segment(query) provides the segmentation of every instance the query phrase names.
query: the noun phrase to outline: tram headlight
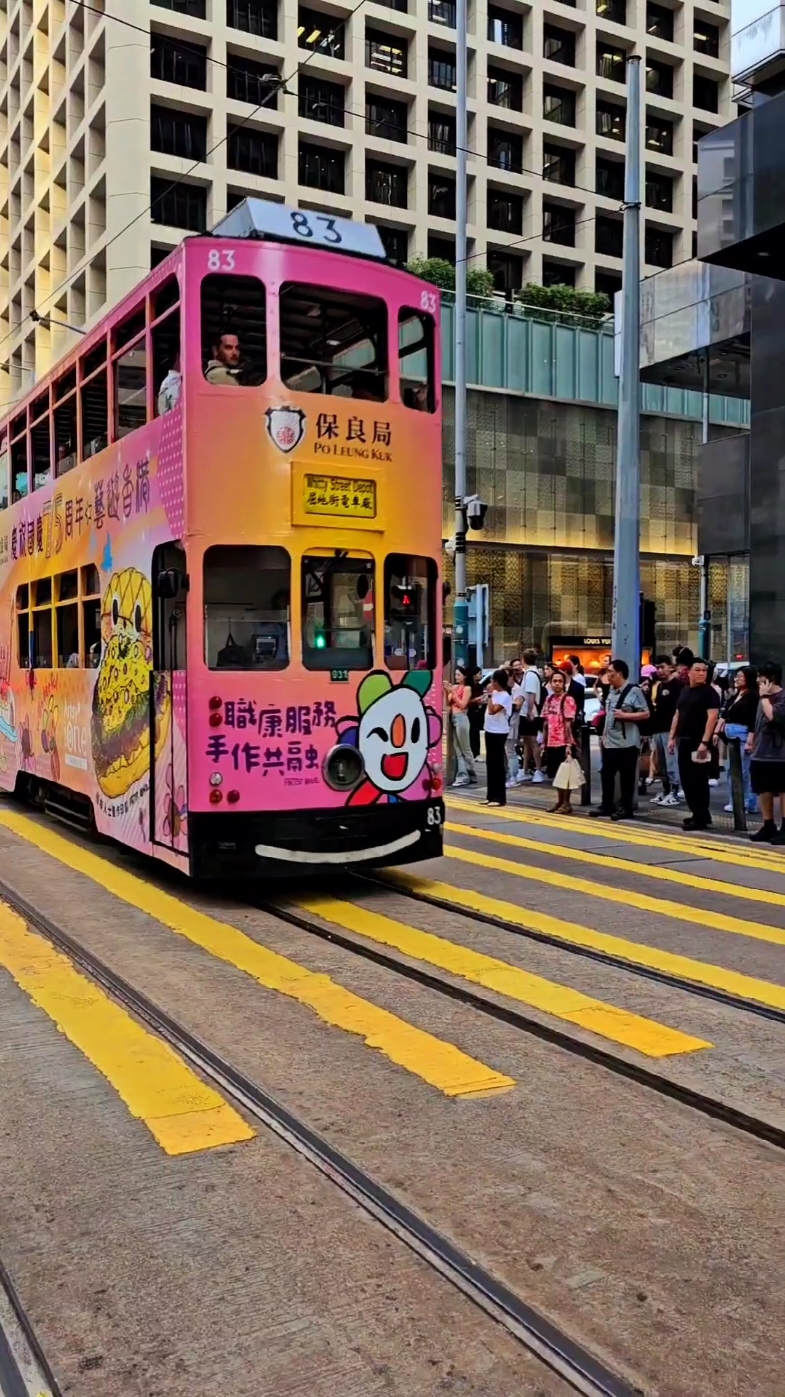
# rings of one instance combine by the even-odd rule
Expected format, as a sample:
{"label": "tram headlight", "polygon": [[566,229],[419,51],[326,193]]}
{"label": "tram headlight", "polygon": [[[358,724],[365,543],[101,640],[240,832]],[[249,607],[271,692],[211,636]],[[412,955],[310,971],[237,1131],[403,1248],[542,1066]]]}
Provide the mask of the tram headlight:
{"label": "tram headlight", "polygon": [[217,787],[222,785],[223,779],[222,773],[217,772],[213,772],[209,779],[211,787]]}
{"label": "tram headlight", "polygon": [[364,773],[364,761],[358,749],[347,744],[339,744],[331,749],[324,761],[323,772],[326,783],[333,789],[339,791],[348,791],[358,784]]}

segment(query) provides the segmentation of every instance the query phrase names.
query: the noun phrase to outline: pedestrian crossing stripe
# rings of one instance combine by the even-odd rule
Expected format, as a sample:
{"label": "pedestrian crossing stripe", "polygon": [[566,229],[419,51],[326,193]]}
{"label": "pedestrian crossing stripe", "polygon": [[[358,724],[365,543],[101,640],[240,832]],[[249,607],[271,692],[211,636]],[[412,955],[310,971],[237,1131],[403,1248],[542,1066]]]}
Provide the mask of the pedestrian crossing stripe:
{"label": "pedestrian crossing stripe", "polygon": [[447,903],[457,911],[477,912],[515,927],[520,925],[559,941],[593,950],[694,983],[702,985],[785,1012],[785,987],[731,970],[594,929],[479,892],[474,889],[422,877],[401,869],[388,869],[380,875],[387,885]]}
{"label": "pedestrian crossing stripe", "polygon": [[141,911],[217,959],[231,965],[261,984],[309,1008],[325,1023],[360,1037],[366,1045],[450,1097],[479,1097],[508,1090],[515,1085],[514,1079],[480,1062],[457,1048],[341,986],[327,975],[315,971],[269,949],[230,924],[209,916],[169,893],[20,814],[3,810],[0,814],[0,824],[76,872],[87,876],[114,896]]}
{"label": "pedestrian crossing stripe", "polygon": [[723,882],[701,875],[697,875],[655,865],[648,865],[621,858],[614,854],[595,853],[557,845],[496,831],[450,822],[445,826],[449,832],[463,836],[542,853],[548,856],[602,868],[609,872],[624,871],[643,877],[676,884],[704,892],[713,892],[733,898],[785,907],[785,894]]}
{"label": "pedestrian crossing stripe", "polygon": [[767,852],[758,846],[735,850],[719,843],[687,837],[680,832],[671,834],[660,828],[633,829],[628,825],[600,823],[577,817],[561,817],[554,814],[530,810],[513,811],[508,805],[487,813],[479,803],[448,797],[447,808],[486,818],[490,815],[494,819],[563,830],[585,837],[648,848],[658,848],[685,853],[696,859],[710,859],[716,862],[744,868],[756,868],[762,871],[785,875],[785,857]]}
{"label": "pedestrian crossing stripe", "polygon": [[[695,924],[703,930],[723,931],[785,947],[785,930],[738,918],[719,912],[655,897],[642,893],[595,883],[560,871],[558,875],[559,889],[573,891],[585,896],[622,905],[628,910],[633,909]],[[491,855],[450,845],[444,851],[448,858],[468,863],[553,887],[554,875],[552,870],[547,870]]]}
{"label": "pedestrian crossing stripe", "polygon": [[50,1017],[58,1029],[108,1081],[134,1117],[141,1120],[167,1155],[179,1155],[254,1139],[256,1132],[215,1090],[205,1084],[171,1047],[144,1028],[42,936],[30,930],[22,918],[4,903],[0,903],[0,964],[34,1005]]}
{"label": "pedestrian crossing stripe", "polygon": [[372,941],[391,947],[415,960],[437,967],[461,978],[653,1058],[658,1058],[691,1052],[713,1046],[708,1042],[607,1003],[446,938],[419,929],[357,904],[314,893],[299,897],[290,904]]}

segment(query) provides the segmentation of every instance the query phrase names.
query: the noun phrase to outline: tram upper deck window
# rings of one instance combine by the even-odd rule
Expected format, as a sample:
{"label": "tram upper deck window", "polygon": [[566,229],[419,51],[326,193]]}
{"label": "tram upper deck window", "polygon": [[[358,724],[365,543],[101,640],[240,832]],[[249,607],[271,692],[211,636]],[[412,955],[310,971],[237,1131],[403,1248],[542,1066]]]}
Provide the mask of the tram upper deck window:
{"label": "tram upper deck window", "polygon": [[436,662],[437,627],[436,619],[437,565],[432,559],[412,555],[392,554],[385,559],[385,663],[390,670],[406,670],[418,668],[434,669]]}
{"label": "tram upper deck window", "polygon": [[207,275],[201,285],[202,351],[205,379],[215,386],[257,386],[265,380],[267,373],[266,298],[264,285],[255,277],[215,273]]}
{"label": "tram upper deck window", "polygon": [[429,313],[404,307],[399,313],[399,363],[401,394],[404,405],[414,410],[433,413],[436,407],[434,337],[434,319]]}
{"label": "tram upper deck window", "polygon": [[2,441],[0,441],[0,510],[6,509],[9,504],[9,462],[8,441],[7,437],[3,437]]}
{"label": "tram upper deck window", "polygon": [[333,395],[382,402],[388,397],[387,310],[384,302],[378,298],[304,284],[286,283],[280,291],[280,334],[281,380],[295,391]]}
{"label": "tram upper deck window", "polygon": [[369,554],[334,550],[306,552],[302,559],[302,623],[304,668],[312,670],[366,670],[372,668],[374,660],[374,560]]}
{"label": "tram upper deck window", "polygon": [[232,546],[218,545],[207,549],[204,558],[205,655],[208,668],[250,671],[284,669],[289,661],[290,557],[285,549],[273,546]]}

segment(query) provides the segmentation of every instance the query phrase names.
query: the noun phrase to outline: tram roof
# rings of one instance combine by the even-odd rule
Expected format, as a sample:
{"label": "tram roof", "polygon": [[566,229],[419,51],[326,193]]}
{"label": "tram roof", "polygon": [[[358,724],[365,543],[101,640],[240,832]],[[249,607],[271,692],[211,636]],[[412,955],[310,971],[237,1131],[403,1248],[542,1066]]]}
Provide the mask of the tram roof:
{"label": "tram roof", "polygon": [[[304,209],[295,209],[283,204],[254,197],[247,197],[212,228],[211,235],[224,238],[269,240],[331,251],[386,262],[386,254],[379,231],[375,225]],[[297,230],[305,219],[310,232],[304,235]]]}

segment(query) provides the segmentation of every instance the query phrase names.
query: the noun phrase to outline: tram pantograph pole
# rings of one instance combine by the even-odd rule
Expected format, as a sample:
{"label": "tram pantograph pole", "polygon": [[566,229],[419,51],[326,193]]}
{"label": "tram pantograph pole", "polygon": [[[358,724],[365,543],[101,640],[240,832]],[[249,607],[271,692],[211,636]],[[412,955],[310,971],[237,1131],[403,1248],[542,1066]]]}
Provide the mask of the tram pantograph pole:
{"label": "tram pantograph pole", "polygon": [[627,119],[624,199],[621,349],[618,404],[612,642],[614,656],[626,660],[633,678],[638,677],[641,660],[640,637],[640,224],[641,192],[641,58],[634,56],[627,60]]}
{"label": "tram pantograph pole", "polygon": [[466,448],[466,364],[467,198],[467,0],[457,0],[456,23],[456,144],[457,166],[456,195],[456,253],[454,367],[455,553],[455,596],[453,618],[453,652],[455,662],[465,667],[468,660],[469,609],[467,588],[466,543],[467,520],[464,501],[467,491]]}

